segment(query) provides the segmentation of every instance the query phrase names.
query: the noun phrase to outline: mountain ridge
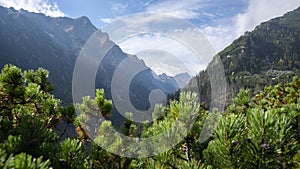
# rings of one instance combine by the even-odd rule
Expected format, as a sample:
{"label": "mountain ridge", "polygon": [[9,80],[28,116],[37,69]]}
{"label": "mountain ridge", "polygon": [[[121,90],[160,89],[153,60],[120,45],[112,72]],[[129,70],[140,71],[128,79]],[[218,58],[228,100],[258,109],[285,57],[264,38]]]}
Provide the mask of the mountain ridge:
{"label": "mountain ridge", "polygon": [[[81,17],[74,19],[63,17],[54,18],[40,14],[33,13],[23,10],[15,10],[11,8],[0,7],[0,27],[2,31],[0,33],[0,58],[0,68],[9,63],[13,64],[23,69],[36,69],[40,66],[50,71],[49,79],[54,84],[54,95],[61,99],[64,105],[72,103],[72,74],[75,63],[81,49],[85,43],[95,32],[99,31],[90,21],[87,17]],[[131,102],[139,109],[143,110],[148,108],[150,104],[148,98],[149,93],[154,89],[161,89],[167,95],[177,90],[179,86],[174,86],[173,81],[165,81],[153,77],[153,72],[150,68],[138,74],[140,75],[133,79],[130,90]],[[108,99],[112,99],[110,87],[113,74],[117,67],[125,58],[136,57],[123,52],[115,43],[105,56],[102,62],[98,68],[95,83],[95,88],[102,88],[106,91],[104,96]],[[104,37],[104,43],[109,40],[108,35],[100,30],[99,34]],[[113,117],[116,113],[116,110],[113,110]],[[144,62],[138,59],[138,62]],[[118,120],[120,117],[116,117]]]}
{"label": "mountain ridge", "polygon": [[[273,85],[278,83],[289,81],[295,75],[300,75],[300,8],[287,13],[283,16],[272,19],[259,25],[252,32],[247,32],[237,39],[233,41],[233,43],[217,54],[219,55],[222,61],[228,85],[227,92],[227,100],[231,100],[241,88],[249,88],[255,94],[266,85]],[[200,95],[200,100],[205,102],[208,106],[210,103],[210,88],[209,77],[206,69],[191,80],[185,88],[186,90],[198,87]]]}

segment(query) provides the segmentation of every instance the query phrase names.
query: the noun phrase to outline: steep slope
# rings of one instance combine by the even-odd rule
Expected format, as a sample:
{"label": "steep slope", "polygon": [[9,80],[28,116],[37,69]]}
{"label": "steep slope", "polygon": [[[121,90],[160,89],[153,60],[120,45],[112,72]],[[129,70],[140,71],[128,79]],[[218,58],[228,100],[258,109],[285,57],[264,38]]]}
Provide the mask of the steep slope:
{"label": "steep slope", "polygon": [[[70,104],[72,101],[72,74],[75,63],[81,48],[92,34],[98,31],[96,27],[92,25],[87,17],[82,17],[75,19],[65,17],[55,18],[48,17],[42,14],[31,13],[23,10],[15,10],[12,8],[5,8],[0,6],[0,68],[9,63],[14,64],[24,69],[35,69],[42,66],[50,71],[50,79],[54,86],[54,94],[60,98],[64,104]],[[152,89],[162,89],[167,95],[177,90],[178,86],[174,85],[173,81],[160,78],[151,71],[151,68],[139,73],[132,83],[130,90],[130,94],[133,105],[138,106],[137,108],[142,110],[147,108],[150,104],[148,100],[148,96]],[[98,69],[96,80],[95,79],[96,88],[105,88],[106,98],[111,99],[110,87],[113,74],[120,62],[131,55],[123,53],[121,49],[115,44],[104,58]],[[107,36],[104,32],[100,36]],[[143,62],[141,59],[137,62]]]}
{"label": "steep slope", "polygon": [[97,30],[85,16],[74,20],[69,18],[55,18],[47,17],[42,14],[36,14],[21,10],[17,11],[12,8],[8,9],[0,6],[0,59],[0,67],[2,67],[8,63],[14,64],[24,69],[34,69],[41,67],[48,69],[50,72],[50,79],[55,86],[54,94],[67,103],[70,103],[71,99],[71,82],[73,67],[80,48],[89,37],[93,33]]}
{"label": "steep slope", "polygon": [[[281,17],[273,19],[260,25],[252,32],[247,32],[225,49],[218,54],[222,60],[228,85],[228,99],[232,98],[237,93],[240,88],[250,88],[255,93],[266,85],[275,84],[279,82],[284,82],[291,78],[291,77],[300,73],[300,8],[297,9]],[[200,89],[200,99],[209,105],[210,99],[210,85],[207,71],[204,71],[190,81],[186,88],[192,88],[198,85]]]}

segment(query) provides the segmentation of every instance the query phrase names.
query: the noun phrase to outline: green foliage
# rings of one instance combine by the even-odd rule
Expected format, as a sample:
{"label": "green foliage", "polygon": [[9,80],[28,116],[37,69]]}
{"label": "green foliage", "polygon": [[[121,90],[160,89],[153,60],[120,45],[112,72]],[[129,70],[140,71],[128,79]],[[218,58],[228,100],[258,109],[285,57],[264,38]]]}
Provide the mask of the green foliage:
{"label": "green foliage", "polygon": [[[299,145],[299,117],[299,105],[295,103],[298,97],[298,78],[295,77],[293,81],[284,85],[280,84],[268,87],[254,98],[252,104],[248,92],[242,89],[227,110],[218,127],[215,131],[214,139],[210,142],[208,148],[204,151],[206,163],[216,168],[291,168],[295,163],[292,159],[297,152]],[[239,113],[237,112],[248,112],[246,113]]]}
{"label": "green foliage", "polygon": [[260,100],[259,104],[264,107],[269,108],[267,107],[273,108],[277,108],[281,106],[283,104],[295,104],[300,102],[299,97],[300,99],[300,78],[294,76],[292,82],[284,84],[280,83],[271,88],[271,86],[265,87],[263,91],[257,95],[256,96],[257,99]]}
{"label": "green foliage", "polygon": [[16,169],[49,169],[50,167],[50,161],[48,160],[44,161],[43,162],[42,157],[36,158],[38,159],[31,157],[33,156],[23,153],[21,153],[14,156],[12,155],[8,156],[4,150],[0,149],[0,168],[7,169],[13,168]]}
{"label": "green foliage", "polygon": [[[1,99],[1,102],[5,102],[7,103],[14,104],[20,102],[23,97],[25,93],[25,88],[24,84],[25,80],[22,73],[21,69],[17,68],[16,66],[10,65],[5,65],[0,76],[1,95],[3,99]],[[9,109],[11,105],[7,105],[7,106]]]}
{"label": "green foliage", "polygon": [[[6,162],[11,167],[20,168],[35,168],[44,167],[49,168],[49,160],[54,163],[56,154],[58,147],[58,135],[54,128],[61,118],[60,108],[61,110],[60,100],[54,98],[54,96],[50,93],[52,89],[52,85],[48,80],[48,71],[40,68],[36,71],[30,70],[22,72],[19,68],[13,65],[5,65],[0,75],[0,127],[1,131],[0,138],[0,148],[10,155]],[[40,156],[47,160],[44,164],[41,163],[42,158]]]}
{"label": "green foliage", "polygon": [[215,138],[209,143],[208,147],[205,151],[204,154],[207,162],[215,168],[236,168],[239,163],[240,155],[241,155],[240,142],[245,136],[245,122],[246,120],[244,116],[231,114],[231,115],[225,117],[220,121],[218,126],[215,132]]}
{"label": "green foliage", "polygon": [[25,78],[27,83],[33,83],[38,84],[38,85],[42,91],[47,92],[51,92],[53,90],[53,86],[48,80],[49,72],[47,70],[40,68],[39,69],[35,71],[31,70],[25,71],[24,74]]}
{"label": "green foliage", "polygon": [[66,118],[67,122],[71,123],[72,122],[74,121],[76,114],[74,105],[72,103],[72,105],[65,107],[61,107],[60,111],[62,116],[65,118]]}
{"label": "green foliage", "polygon": [[[34,71],[30,71],[23,73],[20,69],[15,66],[11,65],[6,65],[3,69],[0,78],[0,84],[1,112],[3,112],[1,115],[3,119],[6,119],[13,122],[14,125],[18,125],[21,121],[23,116],[28,115],[32,117],[40,118],[46,126],[53,128],[57,122],[60,115],[59,107],[61,102],[48,92],[50,91],[44,91],[43,87],[44,88],[49,88],[44,86],[48,86],[40,82],[41,81],[33,82],[26,78],[25,74],[31,74],[27,72],[31,72],[33,77],[43,79],[47,71],[40,68],[38,71],[44,72],[44,74],[38,73],[34,73]],[[41,82],[50,83],[45,79]]]}
{"label": "green foliage", "polygon": [[[129,147],[123,147],[125,142],[120,136],[113,134],[114,129],[109,121],[102,121],[101,126],[98,126],[97,135],[91,157],[93,164],[99,167],[120,167],[124,168],[128,165],[133,168],[175,168],[179,166],[183,168],[249,168],[249,166],[256,166],[256,168],[279,168],[277,167],[290,168],[296,163],[291,160],[296,153],[297,149],[297,139],[295,136],[298,132],[299,127],[297,119],[299,119],[297,103],[298,83],[298,79],[294,78],[293,82],[284,86],[285,97],[278,97],[282,88],[277,86],[266,88],[258,97],[251,99],[251,95],[250,90],[241,90],[233,100],[220,122],[211,141],[209,140],[205,143],[199,143],[198,138],[208,113],[197,104],[197,97],[187,93],[181,93],[179,101],[171,101],[170,106],[166,107],[158,106],[153,113],[154,123],[144,129],[142,136],[149,137],[170,131],[176,131],[178,137],[185,135],[180,129],[190,129],[190,131],[182,141],[170,150],[150,158],[144,159],[132,160],[124,158],[120,158],[107,152],[108,151],[123,153],[122,151]],[[130,120],[126,120],[123,132],[129,136],[135,136],[136,125]],[[96,110],[101,113],[101,106],[106,102],[103,98],[103,91],[99,91],[96,95]],[[93,100],[87,98],[84,102],[86,112],[91,112],[90,106],[94,106]],[[161,144],[170,142],[166,138],[158,145],[151,146],[163,148],[167,145]],[[267,105],[263,105],[261,100],[273,100]],[[286,99],[288,102],[281,102],[275,100]],[[277,103],[276,107],[273,103]],[[289,104],[297,104],[293,106]]]}
{"label": "green foliage", "polygon": [[300,150],[298,150],[297,154],[294,156],[293,161],[295,165],[294,164],[294,169],[300,168]]}
{"label": "green foliage", "polygon": [[[112,154],[109,152],[119,152],[120,155],[125,150],[126,146],[122,147],[123,141],[120,135],[116,134],[114,126],[112,126],[111,121],[104,119],[110,115],[112,108],[112,101],[104,99],[104,89],[96,89],[96,98],[94,99],[88,96],[83,98],[83,103],[75,105],[76,109],[81,114],[75,119],[75,123],[80,138],[86,141],[91,142],[91,147],[89,156],[91,165],[97,168],[120,168],[121,166],[125,167],[129,165],[131,160],[126,158],[121,158],[117,155]],[[123,131],[129,133],[134,132],[128,128],[125,127],[131,126],[132,122],[128,119],[127,124],[129,126],[125,126]]]}
{"label": "green foliage", "polygon": [[[200,133],[201,129],[199,123],[196,122],[195,126],[191,125],[196,121],[201,121],[204,116],[200,117],[199,115],[204,115],[205,111],[201,109],[200,112],[200,106],[197,102],[197,95],[188,92],[181,93],[179,101],[171,101],[169,107],[157,106],[153,114],[153,119],[156,119],[152,125],[145,128],[142,134],[142,137],[150,137],[159,135],[167,133],[168,137],[161,138],[157,143],[151,146],[152,149],[150,151],[156,152],[160,149],[167,149],[175,140],[179,140],[178,144],[173,147],[169,150],[153,157],[145,159],[134,160],[131,165],[132,168],[172,168],[178,166],[191,166],[195,164],[190,163],[193,155],[198,156],[194,154],[196,154],[199,149],[199,144],[196,143]],[[187,130],[192,131],[187,134]]]}
{"label": "green foliage", "polygon": [[104,89],[97,89],[96,92],[96,97],[95,102],[103,116],[108,116],[110,113],[112,109],[112,101],[110,100],[106,100],[104,97]]}
{"label": "green foliage", "polygon": [[[48,73],[44,69],[32,70],[22,72],[19,68],[7,64],[0,75],[0,126],[1,130],[0,137],[0,168],[65,168],[146,168],[150,169],[159,168],[199,168],[203,169],[222,168],[299,168],[300,114],[300,79],[296,77],[289,83],[282,83],[272,86],[267,86],[253,97],[249,89],[240,89],[240,91],[228,106],[220,119],[215,118],[213,114],[218,112],[209,113],[203,104],[198,103],[198,96],[189,92],[181,92],[178,101],[171,101],[168,106],[157,105],[153,113],[153,122],[142,125],[132,122],[132,113],[126,113],[127,119],[121,129],[122,134],[132,138],[137,137],[147,138],[163,134],[167,134],[158,143],[139,149],[131,142],[118,133],[110,121],[106,119],[110,114],[113,105],[111,101],[105,99],[104,90],[97,89],[95,100],[88,96],[83,98],[83,103],[64,107],[60,106],[60,101],[50,94],[52,84],[47,81]],[[66,139],[59,143],[59,137],[55,129],[56,125],[61,120],[65,120],[69,123],[74,122],[80,139]],[[128,150],[137,154],[142,153],[152,153],[168,147],[175,140],[179,140],[171,149],[151,157],[132,159],[118,156],[110,152],[116,152],[122,156]],[[209,139],[203,143],[199,141],[201,131],[207,125],[207,120],[219,120],[218,125]],[[75,110],[81,114],[75,118]]]}
{"label": "green foliage", "polygon": [[89,166],[88,162],[86,161],[86,157],[87,155],[85,154],[83,145],[81,141],[77,139],[73,139],[67,138],[60,144],[59,154],[58,155],[60,163],[60,168],[63,168],[68,169],[66,168],[73,169],[77,169],[88,168]]}
{"label": "green foliage", "polygon": [[[35,157],[43,156],[49,158],[52,156],[58,136],[54,130],[53,130],[59,118],[60,113],[59,111],[60,101],[56,99],[50,94],[47,86],[51,86],[46,78],[48,74],[46,70],[40,69],[35,72],[33,71],[28,71],[24,73],[18,68],[12,65],[6,65],[3,69],[0,75],[0,90],[1,104],[0,108],[1,114],[1,131],[5,130],[7,132],[1,132],[1,140],[2,144],[0,146],[9,153],[16,153],[25,152],[34,156]],[[26,78],[29,77],[35,79],[42,79],[34,81]],[[40,90],[44,88],[46,90]]]}
{"label": "green foliage", "polygon": [[241,89],[239,93],[237,95],[233,100],[233,102],[228,108],[226,111],[231,113],[238,114],[246,114],[248,109],[250,106],[251,105],[250,100],[251,96],[249,88],[248,90]]}
{"label": "green foliage", "polygon": [[57,139],[58,141],[58,136],[56,132],[51,129],[45,127],[41,121],[37,119],[34,119],[28,116],[24,116],[20,124],[15,128],[15,135],[10,135],[7,140],[3,142],[2,147],[4,149],[9,153],[16,153],[25,152],[34,156],[34,157],[43,156],[49,158],[55,153],[56,149],[55,150]]}
{"label": "green foliage", "polygon": [[78,128],[80,132],[79,133],[82,139],[89,139],[87,138],[95,139],[97,134],[98,130],[103,122],[104,121],[104,117],[108,117],[110,115],[112,108],[112,101],[110,100],[106,100],[104,97],[104,90],[102,89],[97,89],[96,92],[96,97],[97,98],[93,99],[89,96],[84,97],[83,100],[82,104],[79,104],[75,105],[76,110],[78,111],[79,115],[76,119],[76,123],[75,124]]}
{"label": "green foliage", "polygon": [[126,114],[126,119],[121,131],[122,133],[123,134],[127,136],[134,137],[138,137],[138,134],[136,133],[137,129],[137,124],[136,126],[132,120],[132,116],[133,117],[132,113],[126,113],[125,116]]}

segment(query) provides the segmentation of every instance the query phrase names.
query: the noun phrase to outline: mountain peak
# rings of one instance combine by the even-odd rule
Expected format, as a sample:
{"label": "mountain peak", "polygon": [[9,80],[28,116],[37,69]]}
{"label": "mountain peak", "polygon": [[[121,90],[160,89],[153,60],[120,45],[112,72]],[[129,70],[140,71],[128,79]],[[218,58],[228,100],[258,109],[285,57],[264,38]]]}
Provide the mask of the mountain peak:
{"label": "mountain peak", "polygon": [[80,17],[75,19],[76,21],[85,25],[93,25],[94,26],[90,20],[87,16],[82,16]]}

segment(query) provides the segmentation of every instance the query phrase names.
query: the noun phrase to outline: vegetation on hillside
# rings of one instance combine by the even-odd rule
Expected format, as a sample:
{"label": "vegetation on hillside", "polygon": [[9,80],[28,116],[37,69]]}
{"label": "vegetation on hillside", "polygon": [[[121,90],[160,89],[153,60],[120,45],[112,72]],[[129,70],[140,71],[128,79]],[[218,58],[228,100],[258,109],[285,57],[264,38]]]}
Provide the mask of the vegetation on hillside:
{"label": "vegetation on hillside", "polygon": [[[280,82],[286,82],[292,80],[292,76],[299,76],[300,74],[300,8],[299,8],[281,17],[270,20],[258,26],[251,32],[247,32],[218,54],[220,57],[223,64],[225,73],[229,88],[228,89],[228,95],[227,97],[230,101],[238,93],[241,88],[248,88],[253,89],[253,93],[258,93],[267,85],[274,85]],[[187,87],[187,89],[192,89],[196,86],[199,88],[201,97],[207,105],[210,103],[210,85],[209,76],[207,71],[202,71],[199,75],[194,78]]]}

